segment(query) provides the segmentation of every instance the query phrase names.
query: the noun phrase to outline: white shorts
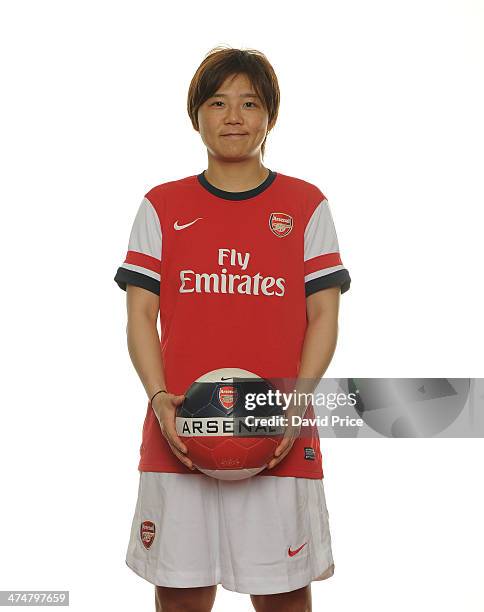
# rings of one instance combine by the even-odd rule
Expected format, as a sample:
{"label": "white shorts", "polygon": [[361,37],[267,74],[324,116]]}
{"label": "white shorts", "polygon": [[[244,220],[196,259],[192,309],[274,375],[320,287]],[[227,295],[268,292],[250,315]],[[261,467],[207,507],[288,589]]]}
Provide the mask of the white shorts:
{"label": "white shorts", "polygon": [[256,595],[288,592],[308,585],[311,581],[329,578],[334,570],[327,510],[322,480],[290,477],[258,476],[239,481],[222,481],[200,474],[180,474],[156,472],[140,472],[138,496],[126,559],[126,563],[134,572],[154,585],[173,587],[196,587],[220,584],[228,590]]}

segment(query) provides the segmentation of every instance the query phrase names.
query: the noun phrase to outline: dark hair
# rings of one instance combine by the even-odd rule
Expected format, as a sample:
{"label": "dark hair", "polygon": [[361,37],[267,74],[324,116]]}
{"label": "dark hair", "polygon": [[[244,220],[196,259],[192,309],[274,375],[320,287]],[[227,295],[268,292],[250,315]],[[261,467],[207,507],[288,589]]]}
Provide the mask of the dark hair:
{"label": "dark hair", "polygon": [[[209,51],[196,71],[189,86],[187,108],[193,126],[198,132],[198,111],[200,106],[215,93],[226,78],[240,74],[245,74],[251,83],[265,108],[268,114],[268,133],[274,126],[276,122],[280,103],[280,94],[277,77],[273,68],[263,53],[253,49],[236,49],[224,46],[218,46]],[[261,146],[262,157],[263,158],[267,134]]]}

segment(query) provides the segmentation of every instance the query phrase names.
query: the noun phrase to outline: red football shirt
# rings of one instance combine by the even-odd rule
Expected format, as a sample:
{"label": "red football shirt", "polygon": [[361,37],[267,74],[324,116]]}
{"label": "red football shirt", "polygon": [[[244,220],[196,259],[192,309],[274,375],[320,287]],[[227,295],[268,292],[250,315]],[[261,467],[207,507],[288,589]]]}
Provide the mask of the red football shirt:
{"label": "red football shirt", "polygon": [[[140,205],[131,230],[126,258],[118,269],[114,279],[124,291],[127,284],[137,285],[160,296],[161,351],[167,391],[177,395],[185,393],[193,382],[203,374],[219,368],[234,367],[250,371],[264,378],[297,378],[307,322],[306,296],[332,286],[340,286],[342,293],[349,290],[351,279],[341,260],[337,237],[327,199],[317,187],[303,180],[270,171],[268,177],[256,188],[242,192],[225,192],[210,184],[203,173],[159,185],[147,192]],[[138,470],[183,473],[193,473],[174,456],[161,433],[159,423],[148,401],[142,436]],[[322,478],[323,473],[318,431],[314,425],[303,437],[296,440],[289,454],[272,470],[265,470],[258,475]],[[305,416],[315,416],[311,405]]]}

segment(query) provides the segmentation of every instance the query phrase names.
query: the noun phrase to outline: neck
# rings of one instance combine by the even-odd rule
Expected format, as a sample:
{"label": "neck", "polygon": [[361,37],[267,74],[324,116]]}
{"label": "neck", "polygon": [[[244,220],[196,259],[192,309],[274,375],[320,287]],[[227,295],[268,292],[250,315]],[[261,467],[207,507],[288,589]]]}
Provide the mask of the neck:
{"label": "neck", "polygon": [[259,158],[240,161],[229,161],[214,159],[209,155],[208,163],[208,167],[204,174],[208,182],[219,189],[232,192],[249,190],[254,188],[261,184],[268,176],[269,170],[264,166]]}

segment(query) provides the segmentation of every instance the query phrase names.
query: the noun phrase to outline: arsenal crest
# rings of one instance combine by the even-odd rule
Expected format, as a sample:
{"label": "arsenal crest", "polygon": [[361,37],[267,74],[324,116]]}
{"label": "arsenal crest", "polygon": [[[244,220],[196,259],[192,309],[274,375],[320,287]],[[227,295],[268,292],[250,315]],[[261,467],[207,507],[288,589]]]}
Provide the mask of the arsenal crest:
{"label": "arsenal crest", "polygon": [[293,218],[289,215],[285,213],[274,212],[270,214],[269,224],[270,228],[273,233],[279,237],[284,237],[288,235],[291,231],[293,227]]}
{"label": "arsenal crest", "polygon": [[140,532],[141,541],[143,545],[146,549],[149,549],[154,541],[156,529],[155,528],[155,524],[151,521],[145,521],[141,523]]}
{"label": "arsenal crest", "polygon": [[227,410],[231,410],[234,406],[237,400],[237,392],[236,388],[230,385],[225,385],[218,388],[218,399],[221,405]]}

